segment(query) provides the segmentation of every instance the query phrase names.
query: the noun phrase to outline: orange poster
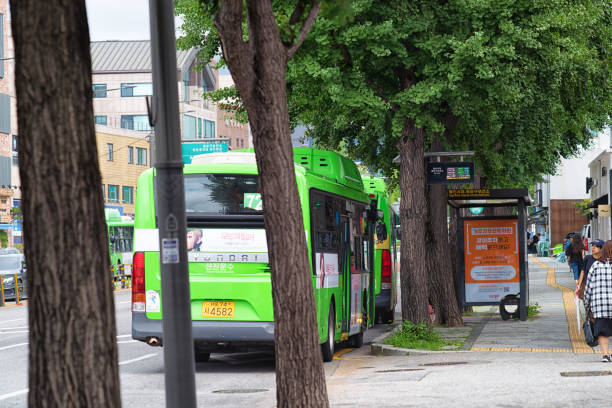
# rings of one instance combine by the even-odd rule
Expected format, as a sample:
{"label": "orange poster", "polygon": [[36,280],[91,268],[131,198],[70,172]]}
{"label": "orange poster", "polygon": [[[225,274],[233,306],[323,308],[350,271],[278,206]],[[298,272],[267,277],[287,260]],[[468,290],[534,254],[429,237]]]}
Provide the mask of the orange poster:
{"label": "orange poster", "polygon": [[520,292],[519,248],[518,239],[518,219],[466,219],[464,223],[465,290],[466,302],[499,302],[506,294],[515,294]]}

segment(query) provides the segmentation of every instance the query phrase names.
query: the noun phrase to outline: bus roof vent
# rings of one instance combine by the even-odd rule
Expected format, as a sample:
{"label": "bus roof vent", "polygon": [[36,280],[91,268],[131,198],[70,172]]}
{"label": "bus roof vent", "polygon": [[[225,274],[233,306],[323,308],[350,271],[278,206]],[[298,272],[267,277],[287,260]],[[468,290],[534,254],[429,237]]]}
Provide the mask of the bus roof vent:
{"label": "bus roof vent", "polygon": [[251,164],[256,165],[255,153],[249,152],[228,152],[226,153],[209,153],[205,154],[197,155],[192,158],[192,164]]}
{"label": "bus roof vent", "polygon": [[363,180],[365,191],[369,193],[375,193],[386,192],[386,184],[383,178],[364,175],[362,178]]}
{"label": "bus roof vent", "polygon": [[294,161],[298,164],[313,163],[307,171],[313,174],[325,177],[338,183],[357,190],[363,191],[362,179],[357,167],[353,161],[334,152],[307,148],[294,148]]}
{"label": "bus roof vent", "polygon": [[310,161],[310,157],[307,155],[295,155],[295,161],[299,164],[303,166],[310,167],[311,165]]}

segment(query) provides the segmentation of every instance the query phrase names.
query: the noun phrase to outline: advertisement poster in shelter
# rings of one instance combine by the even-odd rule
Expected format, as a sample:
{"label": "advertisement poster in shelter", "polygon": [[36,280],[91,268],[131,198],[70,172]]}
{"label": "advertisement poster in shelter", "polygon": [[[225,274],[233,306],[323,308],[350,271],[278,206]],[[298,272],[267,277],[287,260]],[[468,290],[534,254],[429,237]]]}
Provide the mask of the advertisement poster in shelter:
{"label": "advertisement poster in shelter", "polygon": [[498,302],[505,296],[509,294],[516,294],[520,292],[519,247],[518,232],[518,218],[510,219],[474,219],[466,220],[464,226],[465,291],[465,302],[470,303],[493,303]]}

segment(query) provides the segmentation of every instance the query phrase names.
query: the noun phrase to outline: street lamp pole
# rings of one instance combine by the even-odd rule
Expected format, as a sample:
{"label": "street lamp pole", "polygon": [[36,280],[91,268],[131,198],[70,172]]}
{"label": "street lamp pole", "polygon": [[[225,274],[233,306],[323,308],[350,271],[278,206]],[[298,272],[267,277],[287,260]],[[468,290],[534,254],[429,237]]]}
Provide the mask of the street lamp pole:
{"label": "street lamp pole", "polygon": [[176,49],[173,2],[166,0],[149,0],[150,15],[151,49],[154,92],[154,119],[156,154],[156,201],[159,236],[162,295],[162,314],[166,407],[196,408],[194,345],[192,334],[191,305],[187,263],[185,202],[184,195],[183,165],[181,152],[177,80]]}

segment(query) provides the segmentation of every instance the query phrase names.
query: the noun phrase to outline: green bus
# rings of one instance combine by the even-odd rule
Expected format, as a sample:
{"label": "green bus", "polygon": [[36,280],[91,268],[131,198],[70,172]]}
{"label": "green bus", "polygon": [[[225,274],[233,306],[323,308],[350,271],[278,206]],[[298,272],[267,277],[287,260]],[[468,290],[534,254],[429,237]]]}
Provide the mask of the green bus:
{"label": "green bus", "polygon": [[118,271],[122,266],[124,269],[124,274],[129,274],[131,270],[133,251],[133,241],[134,221],[130,217],[121,215],[117,209],[111,208],[105,208],[105,213],[107,228],[107,232],[109,244],[109,251],[111,266],[114,271]]}
{"label": "green bus", "polygon": [[[194,157],[192,163],[184,167],[185,198],[192,324],[196,361],[208,361],[211,352],[229,352],[274,345],[274,319],[267,245],[255,155],[251,150],[227,153],[213,153]],[[295,170],[307,241],[318,324],[318,334],[324,361],[332,361],[336,342],[348,340],[356,347],[362,346],[364,331],[374,324],[374,297],[369,285],[373,280],[372,257],[374,245],[372,235],[374,223],[368,195],[364,190],[360,174],[354,163],[336,153],[306,148],[295,148],[294,152]],[[163,345],[159,244],[154,195],[154,169],[148,169],[140,176],[137,187],[135,218],[135,240],[132,285],[132,337],[153,346]]]}
{"label": "green bus", "polygon": [[382,178],[371,177],[362,175],[363,185],[371,200],[376,201],[377,219],[374,231],[374,240],[375,244],[373,265],[375,280],[374,286],[376,317],[384,322],[393,321],[398,294],[398,274],[399,270],[397,248],[396,226],[398,219],[386,190],[386,184]]}

